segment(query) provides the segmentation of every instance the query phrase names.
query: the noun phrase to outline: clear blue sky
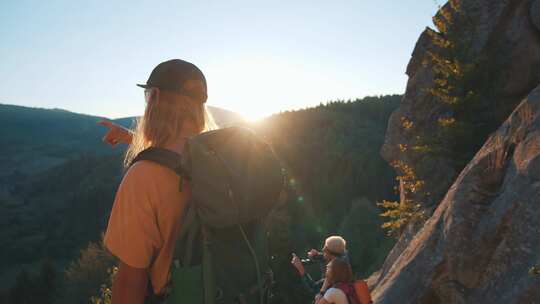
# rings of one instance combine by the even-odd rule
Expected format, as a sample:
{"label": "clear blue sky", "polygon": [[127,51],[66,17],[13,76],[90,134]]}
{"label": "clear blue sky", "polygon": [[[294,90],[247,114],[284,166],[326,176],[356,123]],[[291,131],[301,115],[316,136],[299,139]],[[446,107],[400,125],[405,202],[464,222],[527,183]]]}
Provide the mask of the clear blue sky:
{"label": "clear blue sky", "polygon": [[277,1],[236,0],[204,1],[102,1],[14,0],[0,2],[0,103],[50,108],[63,108],[71,111],[115,118],[142,114],[144,107],[143,93],[134,83],[145,82],[152,68],[161,61],[173,58],[185,59],[198,65],[207,77],[209,88],[209,104],[229,109],[248,116],[259,116],[283,110],[309,107],[330,100],[404,92],[407,78],[404,72],[417,38],[423,29],[432,24],[431,18],[438,8],[435,0]]}

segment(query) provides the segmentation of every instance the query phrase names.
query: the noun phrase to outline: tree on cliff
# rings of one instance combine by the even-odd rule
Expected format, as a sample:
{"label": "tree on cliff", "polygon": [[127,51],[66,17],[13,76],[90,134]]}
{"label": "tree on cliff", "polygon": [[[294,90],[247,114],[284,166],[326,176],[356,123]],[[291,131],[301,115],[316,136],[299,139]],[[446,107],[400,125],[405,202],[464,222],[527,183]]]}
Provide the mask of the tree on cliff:
{"label": "tree on cliff", "polygon": [[436,121],[439,132],[435,138],[421,138],[419,145],[424,145],[426,152],[443,155],[452,161],[455,169],[459,172],[481,147],[490,133],[494,131],[506,118],[512,109],[501,109],[504,105],[494,105],[493,101],[501,91],[501,76],[507,61],[500,56],[502,45],[494,45],[479,55],[475,55],[472,48],[477,37],[473,35],[464,35],[465,32],[473,32],[473,23],[462,10],[461,1],[453,0],[447,5],[441,8],[433,21],[439,32],[430,32],[433,43],[438,50],[428,52],[428,60],[426,64],[432,67],[434,75],[434,87],[429,90],[432,95],[446,110]]}
{"label": "tree on cliff", "polygon": [[402,197],[400,201],[384,201],[379,205],[387,210],[381,215],[387,219],[383,227],[392,235],[399,236],[409,222],[422,222],[424,200],[428,200],[429,193],[428,189],[418,191],[424,183],[426,168],[419,167],[434,163],[439,157],[448,162],[456,174],[462,170],[484,143],[490,133],[496,129],[513,109],[513,105],[493,104],[501,90],[501,78],[508,61],[501,56],[503,45],[494,41],[491,46],[479,55],[474,52],[473,47],[475,40],[473,21],[462,9],[462,1],[452,0],[440,8],[433,21],[438,31],[425,30],[433,47],[428,50],[423,62],[424,67],[431,70],[434,84],[426,89],[431,97],[438,103],[435,119],[425,120],[429,124],[418,127],[417,122],[403,117],[401,122],[403,130],[414,139],[409,146],[400,146],[401,153],[407,151],[410,157],[424,160],[413,165],[397,161],[393,164],[398,174],[399,187]]}

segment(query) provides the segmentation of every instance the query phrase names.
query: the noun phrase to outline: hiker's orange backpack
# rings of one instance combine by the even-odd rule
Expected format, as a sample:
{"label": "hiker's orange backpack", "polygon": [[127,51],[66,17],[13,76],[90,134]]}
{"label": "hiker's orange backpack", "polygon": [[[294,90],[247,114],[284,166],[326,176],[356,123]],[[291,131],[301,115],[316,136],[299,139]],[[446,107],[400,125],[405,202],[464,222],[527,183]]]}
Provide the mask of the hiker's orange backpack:
{"label": "hiker's orange backpack", "polygon": [[363,280],[358,280],[353,283],[353,284],[356,295],[361,304],[371,304],[373,303],[371,297],[367,283]]}
{"label": "hiker's orange backpack", "polygon": [[335,287],[343,291],[346,295],[350,304],[373,304],[371,297],[367,284],[364,280],[358,280],[351,284],[341,283],[335,285]]}

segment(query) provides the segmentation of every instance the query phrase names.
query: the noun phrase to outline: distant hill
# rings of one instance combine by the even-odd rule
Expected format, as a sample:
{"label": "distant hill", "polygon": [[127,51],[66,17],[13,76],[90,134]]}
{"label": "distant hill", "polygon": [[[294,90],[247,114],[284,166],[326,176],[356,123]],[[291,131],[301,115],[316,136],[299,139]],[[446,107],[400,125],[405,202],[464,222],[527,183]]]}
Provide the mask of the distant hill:
{"label": "distant hill", "polygon": [[216,124],[221,127],[225,127],[240,123],[244,123],[245,119],[239,114],[222,108],[212,106],[208,106],[208,109],[212,116]]}
{"label": "distant hill", "polygon": [[14,173],[21,174],[30,174],[50,168],[61,163],[86,151],[91,151],[95,153],[102,153],[110,151],[105,144],[100,144],[104,130],[96,124],[100,117],[77,114],[62,110],[56,110],[32,108],[0,104],[0,144],[3,150],[0,159],[2,166],[0,173],[0,179]]}
{"label": "distant hill", "polygon": [[[57,109],[46,109],[25,107],[12,105],[0,104],[0,144],[3,148],[0,158],[2,165],[0,172],[0,181],[13,174],[31,174],[51,168],[84,153],[99,154],[108,154],[116,152],[101,141],[106,129],[96,123],[105,117],[84,115]],[[240,115],[224,109],[210,106],[209,110],[217,123],[220,127],[244,121]],[[127,127],[134,126],[135,117],[112,120]]]}

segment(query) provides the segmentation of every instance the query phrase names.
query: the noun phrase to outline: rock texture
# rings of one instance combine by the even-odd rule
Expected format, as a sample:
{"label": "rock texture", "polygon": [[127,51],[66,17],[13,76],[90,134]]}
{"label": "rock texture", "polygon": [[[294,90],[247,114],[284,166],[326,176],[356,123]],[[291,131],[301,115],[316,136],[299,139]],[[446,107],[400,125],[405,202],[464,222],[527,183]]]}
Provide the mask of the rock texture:
{"label": "rock texture", "polygon": [[440,303],[540,303],[540,277],[527,274],[530,267],[540,263],[540,85],[521,103],[507,120],[488,140],[483,147],[461,173],[431,217],[395,261],[386,274],[379,281],[373,293],[376,304],[397,303],[435,304]]}
{"label": "rock texture", "polygon": [[[476,58],[492,52],[498,54],[502,61],[494,64],[501,64],[505,69],[497,77],[497,81],[502,85],[501,92],[494,100],[488,101],[493,105],[491,114],[502,123],[517,105],[540,81],[540,6],[540,0],[510,0],[504,1],[482,0],[453,0],[454,6],[449,3],[443,6],[451,12],[456,5],[463,15],[462,20],[467,20],[467,26],[449,25],[449,31],[458,31],[459,35],[472,42],[470,57]],[[404,126],[403,121],[413,122],[413,129],[420,130],[429,138],[438,132],[436,120],[447,111],[438,100],[428,92],[434,85],[432,67],[427,60],[428,52],[438,53],[438,49],[431,37],[441,35],[428,27],[421,35],[414,50],[406,72],[409,78],[405,95],[399,108],[394,112],[389,121],[385,142],[381,151],[382,156],[389,162],[399,160],[415,168],[418,174],[426,183],[424,190],[419,192],[415,200],[424,204],[427,209],[433,209],[440,201],[459,172],[450,165],[449,160],[442,157],[436,158],[426,158],[410,149],[403,151],[403,147],[414,146],[417,133],[408,131]],[[432,170],[435,166],[439,170]]]}
{"label": "rock texture", "polygon": [[[503,1],[483,0],[452,0],[443,6],[450,12],[457,6],[468,26],[449,25],[449,31],[457,31],[459,35],[471,41],[470,58],[479,58],[488,53],[497,53],[503,62],[492,63],[504,65],[504,69],[497,77],[497,82],[501,84],[500,93],[495,97],[489,97],[488,102],[493,105],[485,115],[490,115],[502,123],[523,98],[540,83],[540,0],[507,0]],[[418,129],[427,137],[435,137],[439,131],[436,120],[448,111],[437,98],[432,96],[428,91],[435,86],[433,68],[427,59],[429,52],[437,53],[441,51],[432,40],[441,34],[428,27],[419,38],[406,71],[409,78],[405,94],[399,108],[390,116],[384,145],[381,150],[381,155],[390,163],[398,161],[414,169],[418,177],[425,182],[424,187],[415,193],[401,194],[402,199],[410,199],[422,204],[428,216],[434,211],[459,173],[450,160],[442,156],[426,156],[415,152],[411,147],[415,144]],[[417,231],[416,227],[408,227],[405,231],[388,257],[378,274],[370,279],[371,284],[375,284],[386,274]],[[412,129],[405,128],[405,122],[412,122]]]}
{"label": "rock texture", "polygon": [[489,114],[503,125],[488,140],[470,163],[462,170],[458,169],[444,156],[426,156],[413,151],[419,129],[427,138],[438,134],[437,119],[449,111],[428,91],[435,87],[433,68],[427,59],[430,52],[436,54],[441,51],[432,39],[443,34],[429,28],[422,33],[416,45],[406,72],[409,77],[406,92],[400,106],[391,116],[381,154],[390,163],[398,161],[415,169],[417,176],[426,182],[422,190],[412,194],[402,195],[402,200],[408,198],[420,203],[431,217],[420,231],[413,227],[407,227],[380,270],[367,280],[378,303],[540,303],[540,280],[527,275],[527,268],[540,263],[540,156],[540,89],[535,89],[540,83],[540,0],[452,0],[444,6],[450,12],[459,6],[459,13],[466,24],[449,25],[449,32],[454,31],[471,42],[468,56],[472,59],[496,53],[502,61],[493,63],[501,66],[501,71],[496,78],[501,87],[495,97],[489,97]]}

